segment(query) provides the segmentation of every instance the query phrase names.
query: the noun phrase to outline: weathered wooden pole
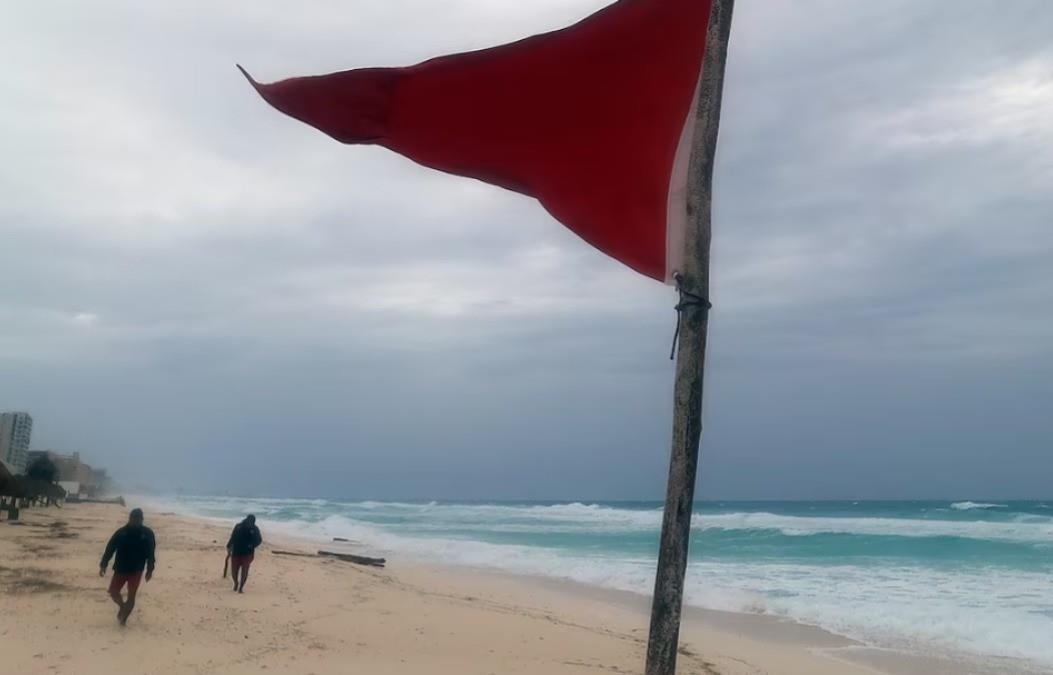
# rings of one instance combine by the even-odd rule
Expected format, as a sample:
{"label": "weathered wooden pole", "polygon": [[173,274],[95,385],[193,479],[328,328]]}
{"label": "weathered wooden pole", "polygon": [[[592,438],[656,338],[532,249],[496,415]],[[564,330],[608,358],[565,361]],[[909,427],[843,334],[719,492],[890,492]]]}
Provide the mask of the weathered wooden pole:
{"label": "weathered wooden pole", "polygon": [[697,105],[693,143],[690,160],[687,205],[688,217],[683,264],[679,279],[682,296],[678,309],[681,314],[674,394],[674,417],[669,474],[652,608],[645,675],[675,675],[684,584],[687,561],[702,419],[701,415],[708,315],[712,188],[713,168],[717,142],[724,74],[734,0],[712,0]]}

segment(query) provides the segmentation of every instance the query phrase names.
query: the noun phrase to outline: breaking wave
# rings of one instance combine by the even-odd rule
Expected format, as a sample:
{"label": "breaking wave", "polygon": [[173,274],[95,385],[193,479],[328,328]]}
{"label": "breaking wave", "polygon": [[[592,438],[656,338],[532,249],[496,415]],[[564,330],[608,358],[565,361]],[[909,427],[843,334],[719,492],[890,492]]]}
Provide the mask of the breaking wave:
{"label": "breaking wave", "polygon": [[[884,503],[815,503],[700,504],[685,592],[686,603],[707,608],[775,615],[813,624],[876,645],[902,649],[919,646],[961,654],[1016,657],[1053,667],[1053,583],[1053,521],[1046,503],[993,504],[972,502]],[[488,503],[301,500],[185,497],[155,501],[157,509],[230,520],[254,511],[265,531],[324,539],[346,537],[382,555],[567,580],[646,595],[651,590],[661,510],[658,503]]]}

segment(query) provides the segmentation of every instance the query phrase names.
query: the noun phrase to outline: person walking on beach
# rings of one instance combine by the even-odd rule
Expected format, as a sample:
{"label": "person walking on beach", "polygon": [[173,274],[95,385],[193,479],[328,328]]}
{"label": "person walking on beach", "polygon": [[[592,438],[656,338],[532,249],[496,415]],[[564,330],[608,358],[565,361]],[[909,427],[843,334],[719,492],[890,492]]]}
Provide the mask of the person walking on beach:
{"label": "person walking on beach", "polygon": [[249,568],[254,558],[254,551],[262,542],[262,537],[259,529],[255,524],[255,516],[250,514],[234,527],[227,544],[227,550],[230,557],[231,567],[231,576],[234,581],[233,591],[243,592],[249,573]]}
{"label": "person walking on beach", "polygon": [[[130,512],[128,523],[114,532],[107,545],[100,563],[99,577],[104,577],[111,559],[116,554],[113,567],[114,572],[108,591],[111,598],[119,607],[117,617],[121,626],[125,625],[134,607],[138,588],[142,579],[144,567],[146,582],[151,580],[155,566],[155,537],[153,531],[143,524],[144,519],[142,509],[136,508]],[[127,599],[122,599],[121,590],[127,584]]]}

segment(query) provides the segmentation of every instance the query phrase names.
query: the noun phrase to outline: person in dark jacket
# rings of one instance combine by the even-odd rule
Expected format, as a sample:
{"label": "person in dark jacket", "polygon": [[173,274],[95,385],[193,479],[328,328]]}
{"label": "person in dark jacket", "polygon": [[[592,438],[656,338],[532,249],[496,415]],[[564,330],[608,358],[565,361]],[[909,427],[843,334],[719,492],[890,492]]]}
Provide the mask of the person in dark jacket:
{"label": "person in dark jacket", "polygon": [[[136,595],[145,569],[145,579],[150,582],[155,566],[155,537],[153,531],[143,524],[144,517],[141,509],[137,508],[130,511],[128,524],[116,531],[109,540],[100,563],[99,575],[104,578],[111,559],[116,555],[113,567],[113,576],[108,590],[111,598],[119,607],[117,618],[122,626],[126,624],[127,620],[135,606]],[[127,600],[122,599],[121,590],[127,584]]]}
{"label": "person in dark jacket", "polygon": [[242,593],[247,580],[250,566],[254,558],[254,551],[262,542],[262,537],[259,529],[255,524],[255,516],[250,514],[241,522],[234,527],[227,544],[227,549],[231,562],[231,575],[234,581],[233,590]]}

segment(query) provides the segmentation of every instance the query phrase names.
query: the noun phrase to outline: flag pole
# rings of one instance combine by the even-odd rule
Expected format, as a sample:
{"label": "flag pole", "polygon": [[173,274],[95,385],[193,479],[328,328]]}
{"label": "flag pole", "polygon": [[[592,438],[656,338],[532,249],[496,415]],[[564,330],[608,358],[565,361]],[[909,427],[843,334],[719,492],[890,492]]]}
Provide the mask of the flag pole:
{"label": "flag pole", "polygon": [[703,384],[708,320],[709,277],[713,167],[717,142],[723,82],[734,0],[712,0],[707,32],[690,161],[687,201],[688,225],[685,236],[683,266],[677,281],[681,292],[679,338],[674,391],[674,413],[671,456],[652,608],[645,675],[675,675],[684,586],[702,421]]}

